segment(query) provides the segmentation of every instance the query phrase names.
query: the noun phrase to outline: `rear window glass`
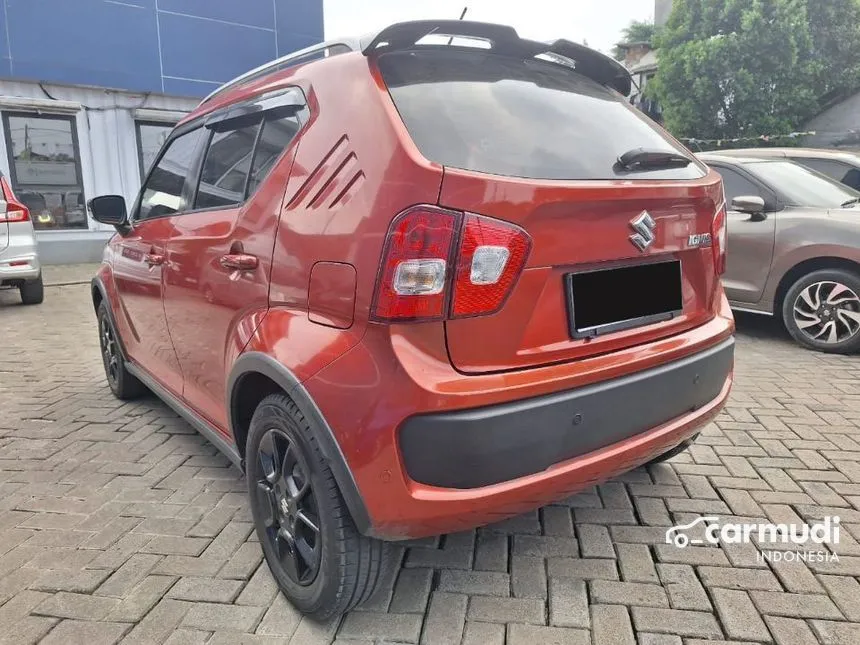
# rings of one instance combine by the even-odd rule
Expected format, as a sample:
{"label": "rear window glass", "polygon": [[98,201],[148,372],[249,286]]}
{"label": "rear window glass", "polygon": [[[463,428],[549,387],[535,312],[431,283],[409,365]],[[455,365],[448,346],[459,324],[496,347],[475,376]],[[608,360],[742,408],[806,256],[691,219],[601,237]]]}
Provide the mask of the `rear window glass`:
{"label": "rear window glass", "polygon": [[500,175],[527,178],[583,180],[618,179],[692,179],[705,175],[695,161],[683,168],[660,169],[631,173],[617,166],[618,156],[636,148],[685,154],[628,105],[623,98],[569,68],[538,60],[523,60],[475,51],[390,52],[381,56],[378,64],[393,100],[415,144],[427,159],[451,167]]}

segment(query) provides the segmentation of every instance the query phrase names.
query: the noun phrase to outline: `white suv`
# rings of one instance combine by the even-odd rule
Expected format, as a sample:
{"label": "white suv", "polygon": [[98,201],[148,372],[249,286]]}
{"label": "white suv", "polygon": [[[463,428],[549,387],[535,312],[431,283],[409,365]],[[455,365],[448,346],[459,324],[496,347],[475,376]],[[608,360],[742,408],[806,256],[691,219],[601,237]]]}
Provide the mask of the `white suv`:
{"label": "white suv", "polygon": [[0,172],[0,287],[10,287],[19,289],[23,304],[40,304],[43,300],[44,294],[40,263],[38,256],[36,239],[28,208],[16,198],[6,178]]}

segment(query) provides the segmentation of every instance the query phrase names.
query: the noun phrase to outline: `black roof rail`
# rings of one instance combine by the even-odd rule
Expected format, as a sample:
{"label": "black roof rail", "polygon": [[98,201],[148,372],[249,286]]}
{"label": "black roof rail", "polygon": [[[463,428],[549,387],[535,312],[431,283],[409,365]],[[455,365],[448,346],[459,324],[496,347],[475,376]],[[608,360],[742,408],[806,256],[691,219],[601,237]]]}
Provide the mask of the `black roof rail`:
{"label": "black roof rail", "polygon": [[423,38],[433,35],[484,41],[489,43],[491,51],[499,54],[529,58],[540,56],[546,60],[574,67],[576,71],[601,84],[614,89],[624,96],[629,96],[632,86],[632,80],[628,71],[621,63],[591,48],[563,39],[548,43],[520,38],[515,29],[509,26],[471,21],[447,20],[425,20],[394,24],[382,30],[361,48],[365,56],[396,50],[443,46],[418,44]]}

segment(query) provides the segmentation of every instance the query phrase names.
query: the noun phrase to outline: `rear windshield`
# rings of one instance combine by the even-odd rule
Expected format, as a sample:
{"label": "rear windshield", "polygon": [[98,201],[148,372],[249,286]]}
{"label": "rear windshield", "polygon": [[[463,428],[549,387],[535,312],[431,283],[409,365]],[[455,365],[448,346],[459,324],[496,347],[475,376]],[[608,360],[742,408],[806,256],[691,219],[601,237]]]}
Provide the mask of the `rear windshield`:
{"label": "rear windshield", "polygon": [[580,180],[633,179],[689,179],[702,177],[705,173],[695,161],[685,167],[630,173],[616,165],[619,155],[638,148],[689,155],[686,150],[676,147],[625,102],[623,98],[569,68],[540,60],[522,60],[478,51],[438,50],[394,52],[380,56],[379,67],[393,100],[415,144],[427,159],[446,166],[486,173],[524,178]]}

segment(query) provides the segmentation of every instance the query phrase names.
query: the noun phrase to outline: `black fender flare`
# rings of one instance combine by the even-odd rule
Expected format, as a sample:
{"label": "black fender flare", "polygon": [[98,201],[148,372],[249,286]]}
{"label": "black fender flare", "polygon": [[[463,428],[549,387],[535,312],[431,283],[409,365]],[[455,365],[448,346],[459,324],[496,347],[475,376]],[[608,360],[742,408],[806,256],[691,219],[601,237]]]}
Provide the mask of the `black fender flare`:
{"label": "black fender flare", "polygon": [[106,308],[109,320],[115,331],[116,340],[119,346],[120,354],[124,361],[128,361],[128,354],[125,347],[124,342],[117,325],[114,312],[103,281],[100,276],[95,276],[91,281],[91,294],[93,298],[93,303],[96,314],[98,313],[98,308],[95,301],[95,292],[99,291],[102,302],[106,303]]}
{"label": "black fender flare", "polygon": [[315,430],[321,451],[337,483],[343,498],[357,528],[362,534],[371,535],[371,520],[365,504],[351,470],[330,426],[320,410],[304,386],[290,370],[272,357],[259,352],[245,352],[238,358],[230,372],[226,387],[228,402],[228,422],[234,438],[236,424],[238,387],[244,377],[250,374],[262,374],[278,385],[293,401]]}

